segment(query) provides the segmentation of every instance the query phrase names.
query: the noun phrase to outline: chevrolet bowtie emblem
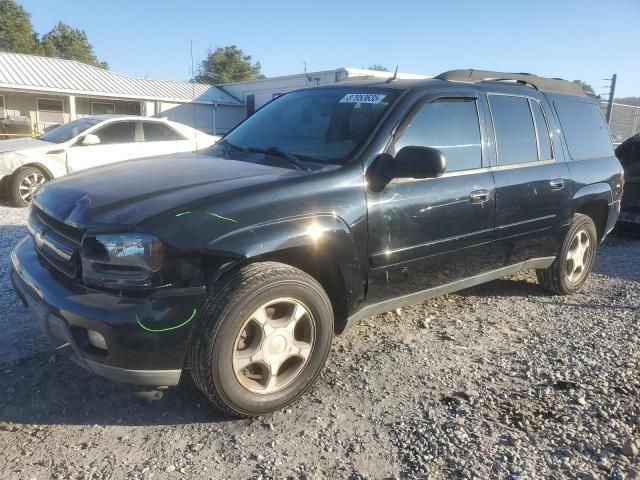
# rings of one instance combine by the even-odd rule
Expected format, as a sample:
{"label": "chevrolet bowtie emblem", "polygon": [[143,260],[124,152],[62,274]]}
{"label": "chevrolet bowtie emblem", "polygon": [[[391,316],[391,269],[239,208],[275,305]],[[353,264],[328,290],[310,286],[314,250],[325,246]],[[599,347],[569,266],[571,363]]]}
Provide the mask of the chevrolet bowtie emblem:
{"label": "chevrolet bowtie emblem", "polygon": [[44,233],[42,232],[36,232],[34,239],[35,239],[35,242],[38,248],[42,248],[42,247],[44,243]]}

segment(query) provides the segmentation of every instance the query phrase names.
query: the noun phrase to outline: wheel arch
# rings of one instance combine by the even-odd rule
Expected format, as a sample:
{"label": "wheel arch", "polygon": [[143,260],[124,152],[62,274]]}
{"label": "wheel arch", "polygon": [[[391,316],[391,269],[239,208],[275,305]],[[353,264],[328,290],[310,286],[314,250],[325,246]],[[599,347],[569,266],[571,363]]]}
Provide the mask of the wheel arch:
{"label": "wheel arch", "polygon": [[38,162],[30,162],[23,165],[20,165],[14,172],[14,173],[21,169],[32,167],[30,168],[36,168],[42,172],[48,181],[53,180],[51,179],[55,178],[51,171],[45,166],[42,164]]}
{"label": "wheel arch", "polygon": [[299,269],[310,275],[320,283],[331,301],[334,315],[336,333],[342,332],[346,326],[348,316],[363,299],[366,285],[366,272],[353,235],[344,221],[335,215],[324,214],[289,219],[257,225],[232,232],[211,242],[206,248],[204,265],[208,284],[215,282],[230,272],[250,263],[273,261],[289,265]]}
{"label": "wheel arch", "polygon": [[586,186],[577,191],[573,198],[573,212],[583,214],[589,216],[594,222],[598,236],[598,240],[601,241],[605,238],[609,215],[609,207],[613,200],[613,195],[609,184],[605,183],[598,183]]}

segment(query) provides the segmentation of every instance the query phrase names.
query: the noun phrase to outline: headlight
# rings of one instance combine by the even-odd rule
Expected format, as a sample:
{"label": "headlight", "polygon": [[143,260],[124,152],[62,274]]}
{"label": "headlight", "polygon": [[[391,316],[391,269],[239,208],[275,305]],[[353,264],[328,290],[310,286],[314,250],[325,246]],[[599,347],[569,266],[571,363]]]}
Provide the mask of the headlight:
{"label": "headlight", "polygon": [[99,234],[85,237],[82,244],[82,271],[84,284],[110,288],[143,287],[149,287],[157,285],[159,280],[159,272],[163,265],[164,249],[162,242],[153,235],[141,233],[127,233],[123,234]]}

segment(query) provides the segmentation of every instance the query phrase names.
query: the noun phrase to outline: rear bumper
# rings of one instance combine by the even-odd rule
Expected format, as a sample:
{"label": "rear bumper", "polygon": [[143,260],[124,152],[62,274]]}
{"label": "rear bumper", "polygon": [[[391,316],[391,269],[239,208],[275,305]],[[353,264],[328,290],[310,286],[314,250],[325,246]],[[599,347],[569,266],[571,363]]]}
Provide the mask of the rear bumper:
{"label": "rear bumper", "polygon": [[605,231],[605,235],[603,236],[603,240],[614,228],[620,216],[621,204],[619,200],[612,202],[609,206],[609,213],[607,219],[607,223]]}
{"label": "rear bumper", "polygon": [[[31,238],[27,237],[17,244],[11,256],[12,260],[11,279],[18,296],[34,314],[42,330],[55,350],[69,357],[76,363],[87,370],[115,381],[150,386],[169,386],[179,384],[187,345],[193,321],[189,322],[180,328],[170,329],[174,325],[183,324],[186,317],[195,320],[197,310],[205,293],[204,288],[162,290],[142,298],[129,298],[94,290],[62,277],[56,272],[50,271],[40,259],[33,245]],[[98,348],[89,339],[90,331],[97,332],[104,338],[106,349]]]}

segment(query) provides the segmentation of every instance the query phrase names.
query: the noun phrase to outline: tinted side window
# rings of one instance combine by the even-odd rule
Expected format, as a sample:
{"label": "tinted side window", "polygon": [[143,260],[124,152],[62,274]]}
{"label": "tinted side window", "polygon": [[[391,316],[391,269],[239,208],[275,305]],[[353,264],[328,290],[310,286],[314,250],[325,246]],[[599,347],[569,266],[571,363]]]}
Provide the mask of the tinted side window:
{"label": "tinted side window", "polygon": [[541,160],[548,160],[553,158],[550,135],[548,125],[540,104],[534,100],[530,100],[530,105],[534,116],[538,138],[539,158]]}
{"label": "tinted side window", "polygon": [[574,159],[583,159],[614,156],[613,149],[609,131],[600,110],[596,104],[571,101],[555,101],[554,103],[570,155]]}
{"label": "tinted side window", "polygon": [[100,138],[100,144],[113,144],[130,143],[134,142],[135,136],[135,122],[117,122],[108,125],[96,131],[95,134]]}
{"label": "tinted side window", "polygon": [[154,122],[142,122],[143,127],[144,139],[145,142],[156,141],[168,141],[183,140],[183,138],[176,132],[167,126],[163,124]]}
{"label": "tinted side window", "polygon": [[446,172],[478,168],[482,167],[480,133],[477,106],[475,99],[459,99],[442,99],[426,104],[419,110],[396,142],[394,147],[396,153],[405,146],[425,146],[439,149],[445,154],[447,163]]}
{"label": "tinted side window", "polygon": [[511,164],[537,161],[538,157],[534,126],[528,100],[528,98],[503,95],[488,95],[495,131],[499,165]]}

